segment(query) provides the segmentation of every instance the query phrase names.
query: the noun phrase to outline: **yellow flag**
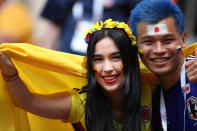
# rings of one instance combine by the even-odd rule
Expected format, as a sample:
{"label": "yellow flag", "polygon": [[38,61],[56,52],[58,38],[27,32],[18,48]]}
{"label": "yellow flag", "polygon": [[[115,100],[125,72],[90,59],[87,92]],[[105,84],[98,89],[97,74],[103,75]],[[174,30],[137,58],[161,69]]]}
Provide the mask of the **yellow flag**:
{"label": "yellow flag", "polygon": [[[37,93],[47,94],[62,91],[68,91],[75,87],[83,87],[86,83],[85,75],[86,70],[83,67],[84,57],[50,50],[27,44],[19,43],[21,44],[12,43],[14,44],[2,44],[0,47],[0,51],[11,57],[17,68],[19,72],[21,78],[27,85],[30,90]],[[1,75],[0,76],[0,121],[0,130],[3,131],[48,131],[55,131],[53,130],[62,131],[73,131],[71,124],[66,124],[60,120],[56,120],[48,119],[31,114],[24,111],[14,106],[11,100],[9,95],[6,90]]]}
{"label": "yellow flag", "polygon": [[[79,88],[86,85],[86,57],[72,54],[55,51],[43,48],[28,44],[22,43],[12,43],[8,44],[4,44],[0,45],[0,51],[9,56],[15,64],[18,70],[19,74],[21,78],[26,84],[31,91],[38,93],[47,94],[64,91],[69,91],[75,88]],[[34,115],[25,111],[14,106],[4,84],[1,74],[0,76],[0,131],[55,131],[53,130],[62,131],[72,131],[73,129],[70,123],[65,123],[60,120],[56,120],[48,119]],[[140,61],[141,77],[143,85],[142,92],[141,106],[150,108],[150,111],[152,111],[152,92],[158,83],[157,79]],[[197,43],[189,46],[183,50],[184,55],[187,56],[194,53]],[[142,130],[146,130],[143,128],[150,130],[150,126],[151,120],[149,122],[142,126]]]}

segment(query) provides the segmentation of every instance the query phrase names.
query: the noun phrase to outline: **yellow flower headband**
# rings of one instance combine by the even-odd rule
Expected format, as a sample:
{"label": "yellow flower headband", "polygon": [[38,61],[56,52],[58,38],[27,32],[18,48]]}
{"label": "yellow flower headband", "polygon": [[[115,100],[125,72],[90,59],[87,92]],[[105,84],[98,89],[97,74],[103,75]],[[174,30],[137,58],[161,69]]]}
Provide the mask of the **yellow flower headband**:
{"label": "yellow flower headband", "polygon": [[96,23],[92,28],[93,29],[88,29],[85,34],[85,38],[84,39],[86,43],[89,43],[90,39],[91,41],[92,34],[96,32],[105,28],[120,29],[121,33],[123,30],[129,38],[130,38],[132,42],[132,46],[136,46],[136,37],[132,34],[132,30],[129,27],[125,22],[112,21],[112,19],[109,19],[104,22],[101,21]]}

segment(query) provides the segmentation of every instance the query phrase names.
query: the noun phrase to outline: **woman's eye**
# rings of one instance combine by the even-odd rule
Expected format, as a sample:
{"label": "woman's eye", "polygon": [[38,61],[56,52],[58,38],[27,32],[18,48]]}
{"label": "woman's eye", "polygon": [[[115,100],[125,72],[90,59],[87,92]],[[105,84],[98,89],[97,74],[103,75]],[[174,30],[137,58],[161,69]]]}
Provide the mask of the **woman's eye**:
{"label": "woman's eye", "polygon": [[102,58],[95,58],[93,59],[95,63],[96,62],[102,61]]}
{"label": "woman's eye", "polygon": [[121,59],[121,56],[119,55],[115,55],[117,56],[113,56],[112,59]]}

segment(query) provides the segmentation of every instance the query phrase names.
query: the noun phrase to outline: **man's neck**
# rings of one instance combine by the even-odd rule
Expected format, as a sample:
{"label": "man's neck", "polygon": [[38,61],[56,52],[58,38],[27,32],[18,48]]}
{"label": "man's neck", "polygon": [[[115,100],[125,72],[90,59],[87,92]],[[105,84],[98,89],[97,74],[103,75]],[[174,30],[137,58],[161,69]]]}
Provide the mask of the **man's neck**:
{"label": "man's neck", "polygon": [[178,66],[174,72],[168,74],[162,75],[157,75],[157,77],[158,77],[161,84],[164,89],[167,90],[171,89],[176,83],[179,79],[180,78],[180,74],[181,68],[184,62],[184,57],[181,61],[179,66]]}

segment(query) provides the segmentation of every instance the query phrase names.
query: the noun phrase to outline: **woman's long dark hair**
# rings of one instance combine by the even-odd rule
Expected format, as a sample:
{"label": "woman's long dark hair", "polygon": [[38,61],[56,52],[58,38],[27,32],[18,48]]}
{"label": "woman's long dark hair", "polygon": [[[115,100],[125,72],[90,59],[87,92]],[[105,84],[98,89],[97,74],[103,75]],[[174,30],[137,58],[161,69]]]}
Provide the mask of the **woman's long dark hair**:
{"label": "woman's long dark hair", "polygon": [[120,52],[122,60],[124,67],[123,66],[124,74],[122,86],[123,92],[123,97],[126,102],[124,113],[123,127],[122,130],[125,131],[140,131],[140,109],[141,87],[140,74],[138,58],[137,51],[137,47],[132,47],[131,41],[126,34],[121,31],[117,29],[103,29],[95,33],[94,33],[88,45],[87,54],[87,67],[88,71],[87,76],[88,81],[87,90],[87,96],[85,108],[85,113],[86,125],[87,131],[114,131],[115,129],[113,122],[113,116],[111,110],[111,106],[110,108],[111,103],[96,80],[94,73],[92,69],[92,60],[94,55],[95,47],[97,42],[105,37],[109,37],[113,39]]}

